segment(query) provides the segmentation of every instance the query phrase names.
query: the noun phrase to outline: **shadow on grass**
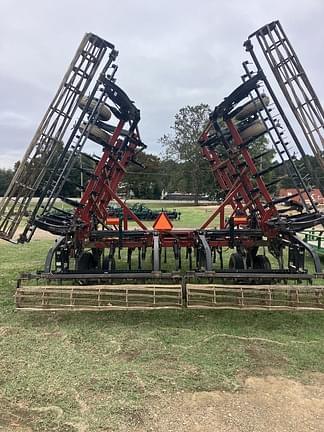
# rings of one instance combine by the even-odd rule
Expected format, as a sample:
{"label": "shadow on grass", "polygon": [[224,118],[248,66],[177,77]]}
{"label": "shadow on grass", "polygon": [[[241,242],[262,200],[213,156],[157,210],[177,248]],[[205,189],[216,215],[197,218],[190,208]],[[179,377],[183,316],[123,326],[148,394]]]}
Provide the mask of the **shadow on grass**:
{"label": "shadow on grass", "polygon": [[258,311],[217,311],[185,310],[124,311],[100,312],[87,313],[83,312],[63,312],[53,313],[17,312],[16,318],[17,322],[29,327],[42,327],[51,323],[64,327],[94,329],[110,330],[108,328],[146,328],[185,329],[195,331],[227,331],[238,335],[272,333],[282,338],[289,337],[302,337],[323,338],[324,314],[319,312],[280,312]]}

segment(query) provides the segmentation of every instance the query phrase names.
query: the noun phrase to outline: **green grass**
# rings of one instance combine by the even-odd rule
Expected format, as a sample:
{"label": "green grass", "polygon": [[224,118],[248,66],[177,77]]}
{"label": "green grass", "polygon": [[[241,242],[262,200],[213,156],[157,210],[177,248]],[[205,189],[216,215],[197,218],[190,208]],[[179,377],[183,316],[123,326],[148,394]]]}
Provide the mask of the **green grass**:
{"label": "green grass", "polygon": [[[272,373],[307,380],[312,372],[324,372],[324,313],[223,311],[166,311],[91,313],[33,313],[15,312],[13,297],[18,272],[41,269],[51,241],[35,241],[27,245],[0,243],[0,430],[11,431],[19,427],[37,431],[71,432],[80,430],[95,431],[133,430],[145,415],[147,405],[171,393],[181,391],[207,391],[216,389],[237,390],[245,376]],[[202,208],[184,212],[184,225],[205,215]]]}
{"label": "green grass", "polygon": [[[175,209],[181,213],[180,220],[173,220],[171,221],[174,228],[196,228],[201,226],[212,214],[215,210],[216,206],[211,206],[207,208],[207,206],[196,206],[193,211],[193,207],[176,205],[173,207],[162,207],[161,204],[155,207],[152,205],[148,205],[153,209],[163,209],[167,211]],[[143,221],[144,225],[150,229],[155,221]],[[215,226],[219,224],[219,219],[217,215],[214,222],[211,225],[211,227]],[[128,225],[132,228],[136,228],[137,224],[131,221]]]}

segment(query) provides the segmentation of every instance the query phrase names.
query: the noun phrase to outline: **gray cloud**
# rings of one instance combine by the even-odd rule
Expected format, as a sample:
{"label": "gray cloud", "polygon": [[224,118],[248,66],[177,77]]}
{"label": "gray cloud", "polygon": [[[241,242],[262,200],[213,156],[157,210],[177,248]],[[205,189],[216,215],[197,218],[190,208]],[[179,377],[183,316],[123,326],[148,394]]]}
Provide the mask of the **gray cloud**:
{"label": "gray cloud", "polygon": [[239,0],[221,2],[210,0],[199,2],[192,0],[143,0],[118,2],[110,0],[72,0],[68,1],[32,0],[25,2],[17,0],[1,0],[0,13],[4,18],[0,30],[0,145],[1,153],[0,166],[10,166],[21,157],[45,111],[84,33],[90,31],[113,42],[120,52],[119,61],[118,82],[136,102],[142,113],[141,129],[143,138],[152,152],[159,153],[158,138],[168,131],[174,115],[181,106],[203,102],[215,105],[240,82],[241,63],[246,57],[242,44],[249,34],[274,19],[280,19],[306,70],[321,100],[324,94],[324,84],[322,78],[323,63],[320,43],[324,38],[323,20],[324,4],[322,0],[274,0],[270,3],[253,0],[243,2]]}
{"label": "gray cloud", "polygon": [[20,128],[24,129],[29,127],[31,122],[30,121],[27,117],[23,115],[16,112],[6,110],[1,112],[0,113],[0,126],[4,127],[9,126],[13,127],[14,128]]}

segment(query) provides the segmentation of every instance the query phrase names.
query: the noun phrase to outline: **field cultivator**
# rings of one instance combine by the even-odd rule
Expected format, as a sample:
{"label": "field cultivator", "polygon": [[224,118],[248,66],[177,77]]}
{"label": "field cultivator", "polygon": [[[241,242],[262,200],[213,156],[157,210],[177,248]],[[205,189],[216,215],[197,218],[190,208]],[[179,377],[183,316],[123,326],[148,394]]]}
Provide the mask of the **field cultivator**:
{"label": "field cultivator", "polygon": [[[245,44],[253,60],[252,67],[245,61],[242,83],[215,107],[198,141],[203,157],[208,160],[217,185],[224,192],[224,201],[200,227],[193,229],[174,229],[167,216],[163,212],[149,229],[118,195],[117,190],[130,164],[138,164],[136,156],[146,148],[139,134],[140,112],[130,98],[115,82],[117,52],[112,44],[92,34],[87,34],[82,42],[58,92],[44,118],[0,206],[0,238],[11,241],[33,198],[37,196],[36,205],[29,211],[26,226],[18,238],[21,243],[30,241],[37,227],[59,236],[46,257],[44,271],[20,275],[16,292],[16,307],[22,310],[98,310],[176,308],[220,308],[278,310],[300,309],[324,310],[324,287],[312,283],[321,269],[320,260],[312,248],[297,233],[323,223],[324,219],[311,195],[312,172],[295,161],[304,157],[305,152],[259,63],[250,39]],[[65,198],[61,192],[64,184],[71,181],[71,172],[81,158],[88,158],[90,168],[78,167],[84,181],[79,184],[81,200]],[[297,192],[292,196],[274,198],[271,189],[282,177],[268,179],[268,175],[281,167],[294,183]],[[279,25],[276,21],[254,33],[259,37],[271,36]],[[263,137],[267,138],[269,148],[258,154],[253,151],[255,142]],[[122,208],[122,217],[110,218],[109,207],[113,200]],[[264,167],[265,154],[275,152],[274,162]],[[315,274],[307,273],[306,254],[314,267]],[[70,210],[56,206],[59,199],[63,200]],[[102,151],[93,155],[94,145]]]}

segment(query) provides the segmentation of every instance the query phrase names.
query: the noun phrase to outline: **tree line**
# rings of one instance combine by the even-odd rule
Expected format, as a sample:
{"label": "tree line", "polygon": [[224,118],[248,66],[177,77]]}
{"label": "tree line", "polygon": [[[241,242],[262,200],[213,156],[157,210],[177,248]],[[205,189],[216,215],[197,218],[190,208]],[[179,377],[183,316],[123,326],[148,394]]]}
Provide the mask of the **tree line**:
{"label": "tree line", "polygon": [[[123,194],[136,198],[153,199],[160,199],[162,192],[173,192],[192,193],[198,199],[198,195],[207,195],[212,199],[222,198],[222,192],[214,180],[208,162],[202,158],[200,146],[196,143],[209,117],[211,110],[207,103],[194,106],[188,106],[181,108],[175,116],[174,121],[170,128],[170,132],[162,136],[159,141],[162,151],[159,156],[146,152],[142,152],[137,155],[137,164],[130,163],[122,184]],[[74,197],[79,197],[89,177],[89,173],[95,168],[94,160],[81,155],[75,163],[68,181],[64,185],[61,193],[65,196]],[[274,162],[274,152],[269,149],[266,138],[259,138],[250,148],[251,155],[256,158],[257,168],[261,170]],[[291,177],[285,176],[284,167],[266,174],[265,181],[270,183],[281,175],[283,180],[270,188],[273,195],[281,187],[287,188],[294,187]],[[14,169],[0,169],[0,196],[4,195],[19,163],[16,163]],[[324,187],[324,181],[319,164],[313,156],[306,156],[307,161],[295,161],[301,172],[305,165],[312,166]],[[260,159],[259,154],[265,154]]]}
{"label": "tree line", "polygon": [[[193,193],[197,190],[191,172],[191,166],[190,162],[181,162],[170,159],[166,159],[156,155],[144,152],[138,154],[136,159],[143,167],[130,163],[128,167],[127,172],[123,180],[121,189],[126,196],[134,196],[134,198],[149,199],[160,199],[162,192],[182,192]],[[69,177],[69,181],[64,184],[61,194],[68,197],[79,197],[82,191],[82,186],[88,182],[89,175],[84,172],[94,169],[94,165],[89,163],[87,158],[82,156],[75,164]],[[204,172],[199,181],[199,190],[201,194],[215,195],[215,188],[212,184],[212,178],[207,161],[202,161]],[[0,197],[4,195],[14,175],[15,169],[10,169],[0,168]]]}

